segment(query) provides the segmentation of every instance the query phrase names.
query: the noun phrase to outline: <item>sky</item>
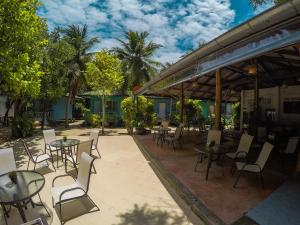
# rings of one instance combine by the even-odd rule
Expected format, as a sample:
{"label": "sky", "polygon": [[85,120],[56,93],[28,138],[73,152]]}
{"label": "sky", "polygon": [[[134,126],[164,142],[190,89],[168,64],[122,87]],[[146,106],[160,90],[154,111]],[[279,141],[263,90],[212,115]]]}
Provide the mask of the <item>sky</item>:
{"label": "sky", "polygon": [[197,48],[199,42],[207,42],[261,12],[272,6],[271,4],[264,5],[255,10],[249,5],[249,0],[42,0],[43,6],[38,10],[38,14],[47,20],[48,29],[51,31],[54,27],[64,27],[71,24],[87,24],[90,37],[98,37],[101,42],[89,51],[97,51],[101,49],[109,49],[120,45],[116,38],[120,39],[124,38],[124,32],[129,30],[138,31],[147,31],[151,34],[148,39],[163,46],[154,54],[154,59],[163,63],[175,63],[187,50]]}

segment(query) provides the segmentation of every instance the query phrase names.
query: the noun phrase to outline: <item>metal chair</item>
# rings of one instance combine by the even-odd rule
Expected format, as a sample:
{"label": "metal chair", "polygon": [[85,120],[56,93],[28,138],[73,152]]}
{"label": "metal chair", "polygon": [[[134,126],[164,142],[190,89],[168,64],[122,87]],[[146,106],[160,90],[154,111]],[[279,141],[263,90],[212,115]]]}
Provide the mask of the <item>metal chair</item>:
{"label": "metal chair", "polygon": [[167,120],[161,122],[161,126],[164,128],[168,128],[169,126],[169,121],[165,121]]}
{"label": "metal chair", "polygon": [[279,148],[278,151],[281,155],[281,162],[283,169],[285,165],[285,160],[289,159],[288,158],[288,156],[292,155],[296,152],[299,141],[299,137],[295,136],[294,137],[290,137],[287,144],[286,148]]}
{"label": "metal chair", "polygon": [[43,130],[43,134],[45,145],[45,154],[47,149],[48,150],[49,150],[52,160],[53,158],[52,152],[56,152],[57,158],[57,168],[58,166],[58,157],[59,153],[57,152],[61,151],[61,159],[63,163],[63,156],[62,149],[52,146],[51,147],[51,142],[55,141],[56,139],[55,131],[54,129],[51,129],[47,130]]}
{"label": "metal chair", "polygon": [[[16,170],[16,164],[14,156],[13,148],[8,148],[4,149],[0,149],[0,175],[8,173]],[[7,220],[6,217],[9,217],[8,212],[6,209],[4,204],[1,204],[4,219],[6,224],[7,224]]]}
{"label": "metal chair", "polygon": [[[222,132],[219,130],[209,130],[208,132],[207,139],[206,143],[198,143],[197,145],[205,144],[208,145],[213,142],[215,142],[215,145],[219,145],[221,141],[221,136]],[[200,148],[196,147],[194,148],[195,150],[198,154],[197,160],[195,165],[194,170],[195,172],[197,169],[197,167],[198,163],[202,163],[203,160],[206,155],[206,152],[201,150],[201,147],[205,148],[205,146],[200,146]]]}
{"label": "metal chair", "polygon": [[173,149],[175,152],[175,142],[177,142],[180,146],[181,149],[182,147],[182,146],[180,142],[180,138],[182,135],[183,130],[183,126],[181,123],[176,129],[174,135],[172,136],[169,135],[165,137],[165,140],[168,144],[169,146],[172,142]]}
{"label": "metal chair", "polygon": [[7,148],[5,149],[0,149],[0,175],[8,173],[12,171],[14,171],[18,168],[16,168],[16,164],[14,156],[13,148]]}
{"label": "metal chair", "polygon": [[71,175],[63,175],[55,177],[52,182],[52,187],[51,191],[52,195],[52,199],[53,209],[56,206],[60,207],[59,208],[59,213],[61,224],[63,224],[62,209],[62,204],[66,202],[78,199],[83,197],[87,197],[93,203],[95,207],[99,210],[97,206],[88,195],[89,186],[92,166],[95,159],[89,155],[87,153],[83,152],[80,157],[80,165],[78,175],[76,180],[75,178],[72,184],[61,186],[55,186],[55,181],[59,178],[65,177]]}
{"label": "metal chair", "polygon": [[29,158],[27,166],[27,171],[29,168],[30,160],[34,165],[34,171],[36,167],[36,164],[41,163],[45,161],[46,161],[49,167],[48,160],[52,162],[51,163],[54,169],[55,172],[56,170],[54,166],[54,162],[53,159],[49,154],[45,153],[37,155],[32,155],[32,154],[25,140],[21,139],[22,142],[26,153]]}
{"label": "metal chair", "polygon": [[250,135],[246,134],[243,134],[240,139],[240,141],[236,152],[231,152],[226,154],[227,157],[233,160],[237,159],[238,158],[245,158],[248,154],[249,151],[254,137]]}
{"label": "metal chair", "polygon": [[255,163],[240,162],[236,162],[236,167],[239,173],[237,178],[233,186],[235,189],[236,187],[238,182],[243,172],[248,172],[258,174],[260,175],[261,183],[261,184],[264,189],[264,183],[262,173],[265,165],[274,146],[267,142],[265,142],[259,155]]}
{"label": "metal chair", "polygon": [[89,140],[93,140],[92,149],[92,150],[96,150],[99,156],[100,159],[101,157],[100,153],[98,149],[98,144],[99,134],[100,130],[98,129],[94,130],[91,130],[89,138]]}
{"label": "metal chair", "polygon": [[[80,164],[80,161],[81,157],[78,157],[84,152],[93,157],[92,153],[91,155],[92,147],[93,140],[87,140],[89,141],[80,142],[77,146],[76,154],[74,155],[75,154],[70,155],[66,155],[66,159],[73,163],[74,166],[76,170],[78,170],[77,169],[76,165]],[[96,170],[93,164],[94,173],[95,172],[96,174]]]}

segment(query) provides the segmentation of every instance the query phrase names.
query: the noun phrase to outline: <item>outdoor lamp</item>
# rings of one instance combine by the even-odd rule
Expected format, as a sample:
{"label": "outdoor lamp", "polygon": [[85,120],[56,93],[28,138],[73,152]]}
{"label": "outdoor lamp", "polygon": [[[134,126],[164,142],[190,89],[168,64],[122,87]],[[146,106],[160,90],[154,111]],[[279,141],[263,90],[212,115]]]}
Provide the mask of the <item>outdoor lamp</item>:
{"label": "outdoor lamp", "polygon": [[257,73],[257,66],[255,64],[251,64],[248,68],[248,73],[251,75],[256,75]]}

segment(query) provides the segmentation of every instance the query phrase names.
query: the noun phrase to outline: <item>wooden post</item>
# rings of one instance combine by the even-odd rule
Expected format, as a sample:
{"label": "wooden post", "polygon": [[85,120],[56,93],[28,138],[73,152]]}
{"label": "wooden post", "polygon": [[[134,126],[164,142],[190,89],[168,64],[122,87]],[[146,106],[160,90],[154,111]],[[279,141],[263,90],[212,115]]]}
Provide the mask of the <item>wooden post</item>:
{"label": "wooden post", "polygon": [[244,118],[244,113],[243,108],[244,110],[244,106],[245,102],[244,104],[245,99],[244,94],[244,90],[241,90],[241,94],[240,107],[240,131],[243,131],[244,126],[243,128]]}
{"label": "wooden post", "polygon": [[253,126],[254,124],[253,131],[255,133],[253,133],[256,138],[257,136],[257,131],[259,115],[258,116],[259,106],[259,81],[258,72],[255,76],[255,81],[254,98],[254,122]]}
{"label": "wooden post", "polygon": [[217,69],[216,72],[215,76],[216,82],[215,99],[215,118],[214,129],[219,130],[221,127],[221,111],[222,93],[222,86],[221,73],[221,69]]}
{"label": "wooden post", "polygon": [[181,87],[180,100],[180,123],[183,123],[183,119],[184,107],[184,83],[181,83]]}

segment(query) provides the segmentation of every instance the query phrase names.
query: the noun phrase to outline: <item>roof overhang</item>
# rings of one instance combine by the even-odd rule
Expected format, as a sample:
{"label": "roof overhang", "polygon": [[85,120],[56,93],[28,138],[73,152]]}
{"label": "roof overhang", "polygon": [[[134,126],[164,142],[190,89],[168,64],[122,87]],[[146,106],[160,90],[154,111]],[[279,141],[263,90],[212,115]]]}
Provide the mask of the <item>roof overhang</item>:
{"label": "roof overhang", "polygon": [[[241,83],[240,78],[246,77],[245,84],[249,79],[245,67],[248,66],[251,59],[258,59],[260,68],[267,77],[273,76],[273,71],[284,68],[286,70],[282,74],[299,72],[300,60],[299,48],[297,47],[300,41],[300,0],[294,0],[272,8],[218,37],[199,49],[189,54],[162,72],[156,77],[148,82],[141,88],[135,92],[135,95],[148,94],[156,94],[173,95],[177,95],[176,90],[179,84],[183,83],[186,87],[191,88],[191,81],[197,81],[201,87],[201,84],[211,88],[204,89],[202,94],[195,95],[195,97],[213,99],[213,95],[206,95],[214,85],[213,82],[214,70],[221,68],[223,69],[222,77],[228,87],[236,81]],[[280,82],[272,82],[275,86]],[[191,92],[198,92],[196,90]]]}

